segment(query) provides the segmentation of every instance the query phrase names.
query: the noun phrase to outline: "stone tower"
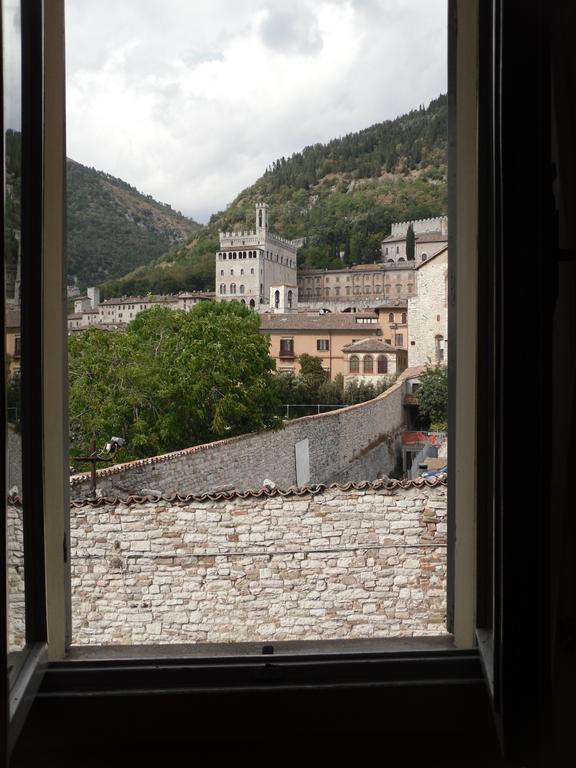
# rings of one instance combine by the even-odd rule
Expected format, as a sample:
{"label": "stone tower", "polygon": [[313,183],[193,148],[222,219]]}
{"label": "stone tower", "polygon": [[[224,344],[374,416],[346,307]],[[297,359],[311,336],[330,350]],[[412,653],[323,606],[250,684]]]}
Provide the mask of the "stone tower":
{"label": "stone tower", "polygon": [[256,233],[263,233],[267,231],[268,227],[268,210],[269,206],[265,203],[256,203]]}

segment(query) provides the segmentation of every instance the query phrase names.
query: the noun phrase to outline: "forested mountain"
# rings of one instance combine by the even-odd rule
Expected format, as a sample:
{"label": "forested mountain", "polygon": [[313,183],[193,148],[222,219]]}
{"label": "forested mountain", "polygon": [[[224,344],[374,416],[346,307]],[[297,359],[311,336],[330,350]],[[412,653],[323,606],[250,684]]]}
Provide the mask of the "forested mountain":
{"label": "forested mountain", "polygon": [[123,275],[139,266],[150,264],[171,249],[181,247],[200,226],[164,204],[142,194],[126,182],[68,159],[67,166],[68,195],[67,200],[67,269],[69,282],[76,280],[81,287],[97,284],[105,280]]}
{"label": "forested mountain", "polygon": [[154,268],[142,268],[120,280],[107,283],[103,288],[105,295],[157,292],[181,288],[214,289],[214,254],[218,247],[218,231],[254,229],[254,203],[265,200],[270,206],[271,228],[289,239],[306,238],[305,245],[299,250],[298,263],[303,268],[341,267],[354,263],[370,263],[380,258],[380,241],[389,234],[391,222],[439,215],[447,213],[447,97],[443,95],[430,103],[394,120],[389,120],[323,144],[315,144],[290,157],[277,159],[254,184],[239,194],[226,210],[213,215],[207,226],[198,231],[184,247],[167,255]]}

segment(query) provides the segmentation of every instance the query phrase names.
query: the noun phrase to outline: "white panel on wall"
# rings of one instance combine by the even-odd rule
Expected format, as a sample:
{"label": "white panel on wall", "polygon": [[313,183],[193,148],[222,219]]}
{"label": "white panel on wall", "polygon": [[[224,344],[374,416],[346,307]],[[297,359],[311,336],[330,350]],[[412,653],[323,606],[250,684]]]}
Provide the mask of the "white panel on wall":
{"label": "white panel on wall", "polygon": [[310,479],[309,443],[308,437],[295,443],[296,475],[297,486],[300,487],[309,483]]}

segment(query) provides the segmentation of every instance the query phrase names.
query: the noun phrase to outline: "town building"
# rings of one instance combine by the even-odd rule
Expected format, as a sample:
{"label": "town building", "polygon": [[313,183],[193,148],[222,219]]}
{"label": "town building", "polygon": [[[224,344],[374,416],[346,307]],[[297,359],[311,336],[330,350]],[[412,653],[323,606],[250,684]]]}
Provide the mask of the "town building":
{"label": "town building", "polygon": [[357,382],[379,384],[394,378],[407,368],[407,351],[396,348],[378,338],[370,337],[353,342],[342,347],[342,351],[345,358],[346,373],[344,378],[346,383],[353,380]]}
{"label": "town building", "polygon": [[297,244],[270,232],[268,224],[268,215],[269,209],[267,203],[257,203],[256,208],[256,225],[254,231],[220,232],[220,248],[216,255],[215,275],[216,301],[237,300],[250,307],[261,311],[268,306],[271,285],[297,285],[296,273],[297,267],[296,260]]}
{"label": "town building", "polygon": [[300,355],[307,354],[320,358],[328,378],[334,379],[337,374],[348,375],[349,365],[344,348],[348,345],[370,338],[381,339],[388,351],[397,349],[396,342],[401,340],[405,352],[408,334],[402,330],[406,325],[406,307],[400,303],[394,306],[380,306],[375,310],[333,313],[327,312],[305,312],[263,313],[261,320],[260,332],[270,337],[270,356],[276,361],[276,369],[282,372],[298,374],[300,367],[298,361]]}
{"label": "town building", "polygon": [[390,300],[405,300],[415,292],[414,270],[414,261],[401,264],[365,264],[353,266],[349,269],[334,269],[302,270],[298,272],[298,283],[300,302],[311,308],[325,307],[339,311],[348,306],[366,308]]}
{"label": "town building", "polygon": [[[324,307],[338,310],[342,305],[366,308],[380,302],[398,299],[407,299],[416,293],[415,267],[431,257],[447,246],[448,228],[448,217],[442,216],[392,224],[391,233],[381,244],[382,259],[380,263],[354,265],[348,269],[329,269],[301,270],[298,274],[298,282],[300,301],[310,308]],[[411,224],[415,235],[414,259],[407,259],[406,244],[407,231]]]}
{"label": "town building", "polygon": [[409,328],[408,361],[409,366],[416,366],[430,364],[447,363],[448,350],[448,251],[447,246],[425,261],[418,263],[415,269],[417,281],[417,295],[408,299]]}
{"label": "town building", "polygon": [[411,225],[415,236],[414,262],[418,263],[426,260],[446,246],[448,239],[448,216],[442,216],[431,218],[394,223],[391,228],[391,234],[382,242],[381,249],[383,261],[387,264],[399,264],[408,262],[406,242],[408,229]]}
{"label": "town building", "polygon": [[[208,292],[181,292],[177,294],[157,295],[150,295],[142,297],[129,297],[113,298],[100,302],[97,288],[88,288],[88,296],[79,297],[75,302],[75,312],[68,316],[68,332],[82,331],[91,326],[96,326],[104,330],[125,328],[141,311],[155,307],[162,306],[174,310],[178,309],[186,311],[190,309],[199,302],[213,299],[215,294]],[[90,299],[98,295],[98,300]]]}

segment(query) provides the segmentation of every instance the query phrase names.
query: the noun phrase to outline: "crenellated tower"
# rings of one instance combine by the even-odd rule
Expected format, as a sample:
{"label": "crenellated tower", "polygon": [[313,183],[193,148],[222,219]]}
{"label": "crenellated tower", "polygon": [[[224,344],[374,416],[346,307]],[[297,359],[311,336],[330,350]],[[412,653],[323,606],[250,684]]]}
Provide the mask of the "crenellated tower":
{"label": "crenellated tower", "polygon": [[261,233],[265,233],[268,229],[268,212],[269,206],[265,203],[256,203],[256,232]]}

